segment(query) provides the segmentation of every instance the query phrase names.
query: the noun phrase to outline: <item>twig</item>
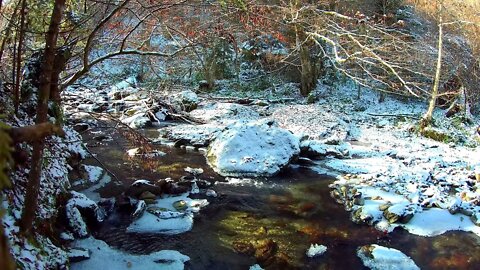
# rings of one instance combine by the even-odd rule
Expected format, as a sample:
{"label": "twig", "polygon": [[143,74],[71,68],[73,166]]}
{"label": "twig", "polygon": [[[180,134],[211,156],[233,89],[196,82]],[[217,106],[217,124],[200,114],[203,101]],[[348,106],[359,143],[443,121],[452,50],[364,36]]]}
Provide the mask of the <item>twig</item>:
{"label": "twig", "polygon": [[366,114],[372,116],[389,117],[403,117],[410,118],[418,120],[421,118],[419,117],[414,115],[404,114],[378,114],[368,113]]}
{"label": "twig", "polygon": [[89,149],[85,144],[84,146],[85,148],[88,153],[100,164],[105,171],[114,177],[117,182],[121,182],[120,181],[113,172],[108,169],[105,164],[96,157]]}

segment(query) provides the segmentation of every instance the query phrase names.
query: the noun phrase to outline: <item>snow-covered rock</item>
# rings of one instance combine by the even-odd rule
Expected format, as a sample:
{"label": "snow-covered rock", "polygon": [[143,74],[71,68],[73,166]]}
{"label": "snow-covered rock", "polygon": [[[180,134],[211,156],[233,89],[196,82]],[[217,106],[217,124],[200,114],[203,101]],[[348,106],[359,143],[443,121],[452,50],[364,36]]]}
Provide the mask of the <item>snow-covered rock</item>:
{"label": "snow-covered rock", "polygon": [[324,254],[327,250],[327,247],[323,245],[316,244],[312,244],[309,248],[306,253],[307,256],[311,258],[317,256]]}
{"label": "snow-covered rock", "polygon": [[186,124],[184,125],[178,125],[165,128],[160,130],[161,136],[171,141],[175,141],[177,145],[191,145],[199,147],[203,147],[208,145],[222,129],[217,125],[212,124],[196,125],[190,125]]}
{"label": "snow-covered rock", "polygon": [[[195,213],[199,212],[202,207],[208,205],[208,201],[204,199],[198,200],[188,198],[188,193],[177,196],[170,196],[159,199],[151,206],[147,210],[140,218],[131,223],[127,229],[127,232],[148,233],[168,234],[169,235],[182,233],[191,230],[193,223],[194,212]],[[186,209],[179,211],[173,205],[180,200],[184,201],[186,205]]]}
{"label": "snow-covered rock", "polygon": [[415,270],[420,269],[414,262],[411,258],[404,254],[400,251],[392,248],[387,248],[374,244],[360,247],[357,252],[358,257],[360,258],[365,266],[373,270]]}
{"label": "snow-covered rock", "polygon": [[131,128],[136,129],[145,127],[151,125],[151,121],[149,117],[146,116],[144,112],[140,112],[129,117],[124,118],[120,121],[123,123],[127,125]]}
{"label": "snow-covered rock", "polygon": [[172,270],[183,270],[186,262],[190,260],[190,258],[174,250],[164,250],[144,255],[134,255],[113,249],[103,241],[91,237],[84,239],[74,242],[75,248],[89,249],[91,251],[90,255],[90,259],[75,263],[72,264],[70,269],[75,270],[109,269],[124,270],[134,269],[151,270],[165,269]]}
{"label": "snow-covered rock", "polygon": [[68,223],[70,227],[76,235],[80,237],[84,237],[88,236],[88,232],[87,225],[84,220],[82,216],[81,211],[89,215],[94,218],[98,222],[102,222],[105,217],[105,212],[93,201],[84,195],[84,194],[73,191],[71,192],[72,198],[69,199],[66,205],[66,212]]}
{"label": "snow-covered rock", "polygon": [[229,126],[222,131],[211,144],[208,150],[207,157],[209,165],[219,174],[225,176],[243,176],[247,177],[266,176],[272,176],[276,174],[287,165],[294,158],[300,153],[299,143],[299,139],[288,131],[278,127],[274,121],[270,120],[261,120],[252,122],[242,122],[235,124]]}
{"label": "snow-covered rock", "polygon": [[181,108],[178,109],[183,110],[189,112],[197,108],[199,101],[199,99],[196,93],[190,90],[186,90],[181,92],[173,97],[173,101],[172,103]]}

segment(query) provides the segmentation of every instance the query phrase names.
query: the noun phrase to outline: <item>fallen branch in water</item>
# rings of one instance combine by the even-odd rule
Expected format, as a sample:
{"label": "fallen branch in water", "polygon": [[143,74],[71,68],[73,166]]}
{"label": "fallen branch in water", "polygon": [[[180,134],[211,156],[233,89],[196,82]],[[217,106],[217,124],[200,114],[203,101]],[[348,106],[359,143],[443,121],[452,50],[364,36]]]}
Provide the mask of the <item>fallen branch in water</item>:
{"label": "fallen branch in water", "polygon": [[107,168],[105,164],[92,153],[86,145],[84,145],[85,148],[88,153],[98,162],[105,171],[114,177],[117,182],[121,182],[120,181],[112,171]]}

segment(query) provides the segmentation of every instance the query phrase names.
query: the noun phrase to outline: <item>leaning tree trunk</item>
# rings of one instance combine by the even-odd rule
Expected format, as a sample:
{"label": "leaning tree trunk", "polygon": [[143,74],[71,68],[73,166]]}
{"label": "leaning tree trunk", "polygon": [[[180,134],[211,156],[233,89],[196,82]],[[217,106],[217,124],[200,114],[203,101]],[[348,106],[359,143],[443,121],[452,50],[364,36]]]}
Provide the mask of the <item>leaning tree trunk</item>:
{"label": "leaning tree trunk", "polygon": [[[65,5],[65,0],[55,0],[54,6],[48,31],[46,35],[46,42],[42,70],[40,76],[40,84],[38,94],[38,98],[36,124],[47,122],[48,118],[48,102],[50,94],[51,81],[55,56],[55,51],[62,15]],[[29,180],[26,191],[24,207],[20,223],[20,229],[23,234],[30,234],[38,205],[38,198],[40,183],[42,168],[42,162],[45,138],[41,138],[33,143],[33,147]]]}
{"label": "leaning tree trunk", "polygon": [[436,103],[438,96],[438,92],[440,80],[442,61],[443,34],[442,4],[444,3],[439,3],[440,7],[439,8],[439,23],[438,25],[439,29],[438,42],[438,52],[436,68],[435,74],[434,83],[429,104],[427,111],[422,118],[420,122],[420,129],[423,129],[428,126],[432,123],[433,113]]}

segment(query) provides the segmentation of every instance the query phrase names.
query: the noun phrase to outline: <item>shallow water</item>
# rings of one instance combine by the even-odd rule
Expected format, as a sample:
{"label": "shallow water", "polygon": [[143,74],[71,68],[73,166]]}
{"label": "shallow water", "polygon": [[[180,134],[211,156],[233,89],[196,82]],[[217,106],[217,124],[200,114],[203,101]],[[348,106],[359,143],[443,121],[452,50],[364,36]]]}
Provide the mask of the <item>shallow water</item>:
{"label": "shallow water", "polygon": [[[330,197],[328,185],[333,181],[326,176],[320,175],[307,168],[298,167],[289,169],[273,179],[259,179],[260,185],[235,186],[218,182],[213,188],[220,196],[216,198],[208,198],[210,204],[196,216],[192,231],[183,234],[170,236],[153,234],[126,233],[126,228],[131,221],[130,214],[116,211],[108,219],[94,234],[112,246],[128,252],[145,254],[165,249],[175,249],[191,258],[186,269],[246,269],[257,262],[254,256],[237,253],[233,246],[270,239],[278,245],[276,256],[286,260],[291,268],[308,269],[363,269],[362,262],[356,257],[356,250],[360,245],[377,244],[398,249],[412,258],[421,269],[475,269],[480,263],[480,239],[471,233],[459,232],[450,232],[441,236],[428,238],[415,236],[399,228],[387,235],[369,226],[355,224],[350,221],[349,214]],[[129,159],[124,152],[133,146],[117,134],[113,134],[115,144],[110,142],[90,148],[118,178],[122,185],[114,187],[108,186],[100,191],[103,197],[115,196],[136,179],[155,180],[168,177],[175,179],[187,174],[182,170],[188,166],[195,168],[201,167],[205,171],[201,178],[214,182],[223,180],[208,167],[202,154],[198,152],[162,146],[157,147],[167,155],[150,160]],[[327,253],[317,258],[310,259],[304,254],[312,242],[328,246]],[[155,132],[149,131],[146,135],[155,136]],[[272,269],[280,269],[272,265]]]}

